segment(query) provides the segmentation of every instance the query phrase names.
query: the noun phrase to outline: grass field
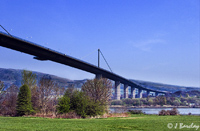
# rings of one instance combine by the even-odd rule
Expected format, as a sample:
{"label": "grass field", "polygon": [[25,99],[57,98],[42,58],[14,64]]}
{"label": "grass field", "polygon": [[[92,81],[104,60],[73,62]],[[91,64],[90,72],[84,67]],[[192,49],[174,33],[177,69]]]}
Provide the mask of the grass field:
{"label": "grass field", "polygon": [[[28,130],[33,131],[37,130],[38,131],[42,130],[51,131],[59,131],[63,130],[68,131],[68,130],[72,130],[101,131],[111,130],[115,131],[122,130],[145,131],[164,131],[175,130],[179,131],[180,125],[180,123],[183,123],[183,125],[190,125],[193,123],[193,126],[189,128],[184,128],[180,130],[196,131],[197,127],[195,128],[191,128],[195,126],[194,125],[199,126],[200,126],[200,116],[166,116],[146,115],[132,115],[131,117],[125,118],[115,118],[93,119],[56,119],[44,118],[22,117],[0,117],[0,129],[1,131],[14,130],[19,131]],[[172,123],[173,125],[172,130],[167,127],[168,123]],[[177,128],[174,127],[176,123],[178,124]],[[200,130],[200,127],[197,129]]]}

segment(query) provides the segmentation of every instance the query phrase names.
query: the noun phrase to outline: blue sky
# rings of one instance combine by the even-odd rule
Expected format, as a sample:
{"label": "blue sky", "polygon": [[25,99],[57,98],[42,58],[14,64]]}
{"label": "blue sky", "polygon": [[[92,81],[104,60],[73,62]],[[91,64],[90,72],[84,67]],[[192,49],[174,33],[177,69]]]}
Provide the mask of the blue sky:
{"label": "blue sky", "polygon": [[[200,13],[200,4],[199,0],[59,0],[55,1],[51,0],[33,1],[21,0],[17,1],[9,0],[1,0],[0,9],[0,24],[6,28],[11,34],[66,54],[93,64],[97,66],[97,53],[98,47],[102,51],[114,73],[116,73],[126,78],[170,84],[186,86],[193,86],[200,87]],[[94,78],[94,75],[83,71],[49,61],[43,62],[32,59],[33,56],[0,47],[0,68],[7,68],[24,69],[42,72],[56,75],[62,77],[68,78],[73,80],[76,79]],[[101,68],[109,69],[101,57]],[[0,31],[5,32],[2,28]]]}

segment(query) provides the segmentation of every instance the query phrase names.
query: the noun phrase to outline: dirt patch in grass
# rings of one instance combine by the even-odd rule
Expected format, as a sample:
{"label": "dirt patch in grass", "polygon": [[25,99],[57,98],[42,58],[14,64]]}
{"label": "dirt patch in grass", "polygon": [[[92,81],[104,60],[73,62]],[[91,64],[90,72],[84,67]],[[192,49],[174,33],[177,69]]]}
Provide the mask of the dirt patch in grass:
{"label": "dirt patch in grass", "polygon": [[124,118],[118,118],[121,119],[136,119],[145,118],[143,117],[128,117]]}

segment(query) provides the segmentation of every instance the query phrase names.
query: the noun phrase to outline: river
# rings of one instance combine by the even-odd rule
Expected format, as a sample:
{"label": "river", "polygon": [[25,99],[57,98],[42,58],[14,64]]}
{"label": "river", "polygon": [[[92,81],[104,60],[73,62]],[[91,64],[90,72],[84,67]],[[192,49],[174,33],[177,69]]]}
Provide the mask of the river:
{"label": "river", "polygon": [[[144,114],[159,114],[159,111],[164,110],[170,110],[173,108],[130,108],[132,107],[128,108],[124,109],[125,108],[111,107],[110,108],[110,112],[113,113],[117,113],[126,112],[128,110],[143,110],[141,111],[146,113]],[[177,108],[177,109],[181,115],[189,115],[187,114],[191,113],[191,115],[200,115],[200,108]]]}

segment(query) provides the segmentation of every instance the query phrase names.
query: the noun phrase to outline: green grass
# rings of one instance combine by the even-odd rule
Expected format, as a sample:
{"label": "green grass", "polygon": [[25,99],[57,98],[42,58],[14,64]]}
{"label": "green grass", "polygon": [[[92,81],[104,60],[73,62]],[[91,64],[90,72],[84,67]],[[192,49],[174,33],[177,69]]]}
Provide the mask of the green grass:
{"label": "green grass", "polygon": [[[28,130],[33,131],[37,130],[38,131],[42,130],[51,131],[59,131],[63,130],[67,131],[72,130],[101,131],[112,130],[115,131],[125,130],[140,131],[162,131],[175,130],[180,131],[179,126],[176,130],[175,128],[169,129],[167,126],[168,123],[172,123],[174,125],[177,123],[182,123],[185,125],[191,125],[192,123],[195,125],[200,126],[200,116],[166,116],[146,115],[132,115],[131,117],[125,118],[117,118],[95,119],[54,119],[44,118],[22,117],[0,117],[0,129],[1,131],[14,130],[19,131]],[[193,130],[195,131],[197,129],[187,129],[185,128],[180,130],[185,130]]]}

